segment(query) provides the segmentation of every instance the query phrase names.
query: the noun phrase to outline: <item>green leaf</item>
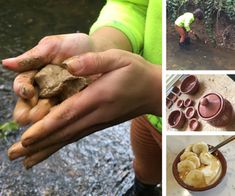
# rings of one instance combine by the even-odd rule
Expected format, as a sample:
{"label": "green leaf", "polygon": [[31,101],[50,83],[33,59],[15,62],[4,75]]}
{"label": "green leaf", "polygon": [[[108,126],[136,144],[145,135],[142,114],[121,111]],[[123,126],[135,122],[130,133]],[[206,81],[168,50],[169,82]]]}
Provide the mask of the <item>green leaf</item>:
{"label": "green leaf", "polygon": [[7,123],[0,124],[0,138],[2,138],[6,139],[7,135],[8,135],[13,132],[17,131],[19,129],[19,125],[15,122],[13,121],[9,121],[11,122],[5,122]]}
{"label": "green leaf", "polygon": [[0,124],[0,129],[1,131],[16,130],[19,128],[19,125],[13,121],[9,121],[11,122],[7,122],[3,124]]}

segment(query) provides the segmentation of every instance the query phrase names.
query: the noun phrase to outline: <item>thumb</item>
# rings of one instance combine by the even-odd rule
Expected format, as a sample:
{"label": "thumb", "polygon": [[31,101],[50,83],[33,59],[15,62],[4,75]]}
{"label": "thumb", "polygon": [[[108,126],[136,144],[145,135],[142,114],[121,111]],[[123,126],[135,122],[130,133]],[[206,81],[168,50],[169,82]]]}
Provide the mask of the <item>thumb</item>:
{"label": "thumb", "polygon": [[106,73],[120,68],[129,65],[131,62],[129,57],[128,59],[128,52],[121,50],[115,49],[111,49],[103,52],[91,53],[87,53],[79,56],[75,56],[68,59],[63,62],[63,66],[65,66],[70,73],[77,76],[86,76],[90,75]]}
{"label": "thumb", "polygon": [[2,64],[4,68],[12,70],[18,72],[22,72],[34,69],[37,69],[41,67],[50,62],[49,54],[51,55],[52,52],[50,52],[52,47],[51,46],[50,44],[46,44],[42,43],[42,44],[39,43],[38,45],[24,53],[16,57],[4,59],[2,60]]}

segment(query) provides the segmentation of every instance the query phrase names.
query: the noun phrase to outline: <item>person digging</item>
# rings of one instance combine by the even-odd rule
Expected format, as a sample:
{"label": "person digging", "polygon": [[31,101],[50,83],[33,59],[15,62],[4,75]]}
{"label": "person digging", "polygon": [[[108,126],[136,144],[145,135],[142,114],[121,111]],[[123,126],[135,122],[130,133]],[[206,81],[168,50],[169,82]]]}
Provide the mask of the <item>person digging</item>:
{"label": "person digging", "polygon": [[186,48],[190,43],[190,37],[188,36],[192,35],[197,36],[193,30],[191,30],[190,25],[197,20],[202,20],[203,18],[203,13],[201,9],[196,9],[193,13],[189,12],[187,12],[177,18],[175,22],[175,28],[178,33],[180,37],[179,44],[180,48]]}

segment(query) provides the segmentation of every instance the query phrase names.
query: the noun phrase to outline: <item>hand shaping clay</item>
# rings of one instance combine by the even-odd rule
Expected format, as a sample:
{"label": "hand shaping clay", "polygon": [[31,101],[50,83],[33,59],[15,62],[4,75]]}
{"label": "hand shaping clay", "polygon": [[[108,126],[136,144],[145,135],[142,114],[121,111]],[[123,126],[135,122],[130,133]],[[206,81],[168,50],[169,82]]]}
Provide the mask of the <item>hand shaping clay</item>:
{"label": "hand shaping clay", "polygon": [[78,77],[74,76],[71,74],[65,69],[57,65],[55,65],[49,64],[42,68],[35,76],[35,81],[39,88],[39,97],[44,98],[57,97],[62,100],[64,100],[69,97],[85,88],[87,86],[89,82],[87,78],[83,77]]}

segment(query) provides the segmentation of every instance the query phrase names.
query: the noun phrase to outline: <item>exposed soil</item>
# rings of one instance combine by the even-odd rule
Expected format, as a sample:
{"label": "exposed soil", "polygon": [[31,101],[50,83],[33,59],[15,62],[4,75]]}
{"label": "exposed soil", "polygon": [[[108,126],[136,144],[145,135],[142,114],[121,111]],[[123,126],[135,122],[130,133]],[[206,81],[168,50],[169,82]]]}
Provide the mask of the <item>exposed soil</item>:
{"label": "exposed soil", "polygon": [[167,36],[167,69],[186,70],[234,70],[235,68],[234,61],[235,63],[235,36],[234,38],[235,26],[229,23],[225,16],[221,16],[214,28],[215,33],[216,37],[215,36],[216,43],[212,44],[205,30],[205,27],[202,22],[197,22],[192,25],[192,29],[198,36],[198,38],[191,36],[191,45],[185,49],[180,49],[178,44],[179,40],[179,36],[175,30],[173,25],[168,23]]}

